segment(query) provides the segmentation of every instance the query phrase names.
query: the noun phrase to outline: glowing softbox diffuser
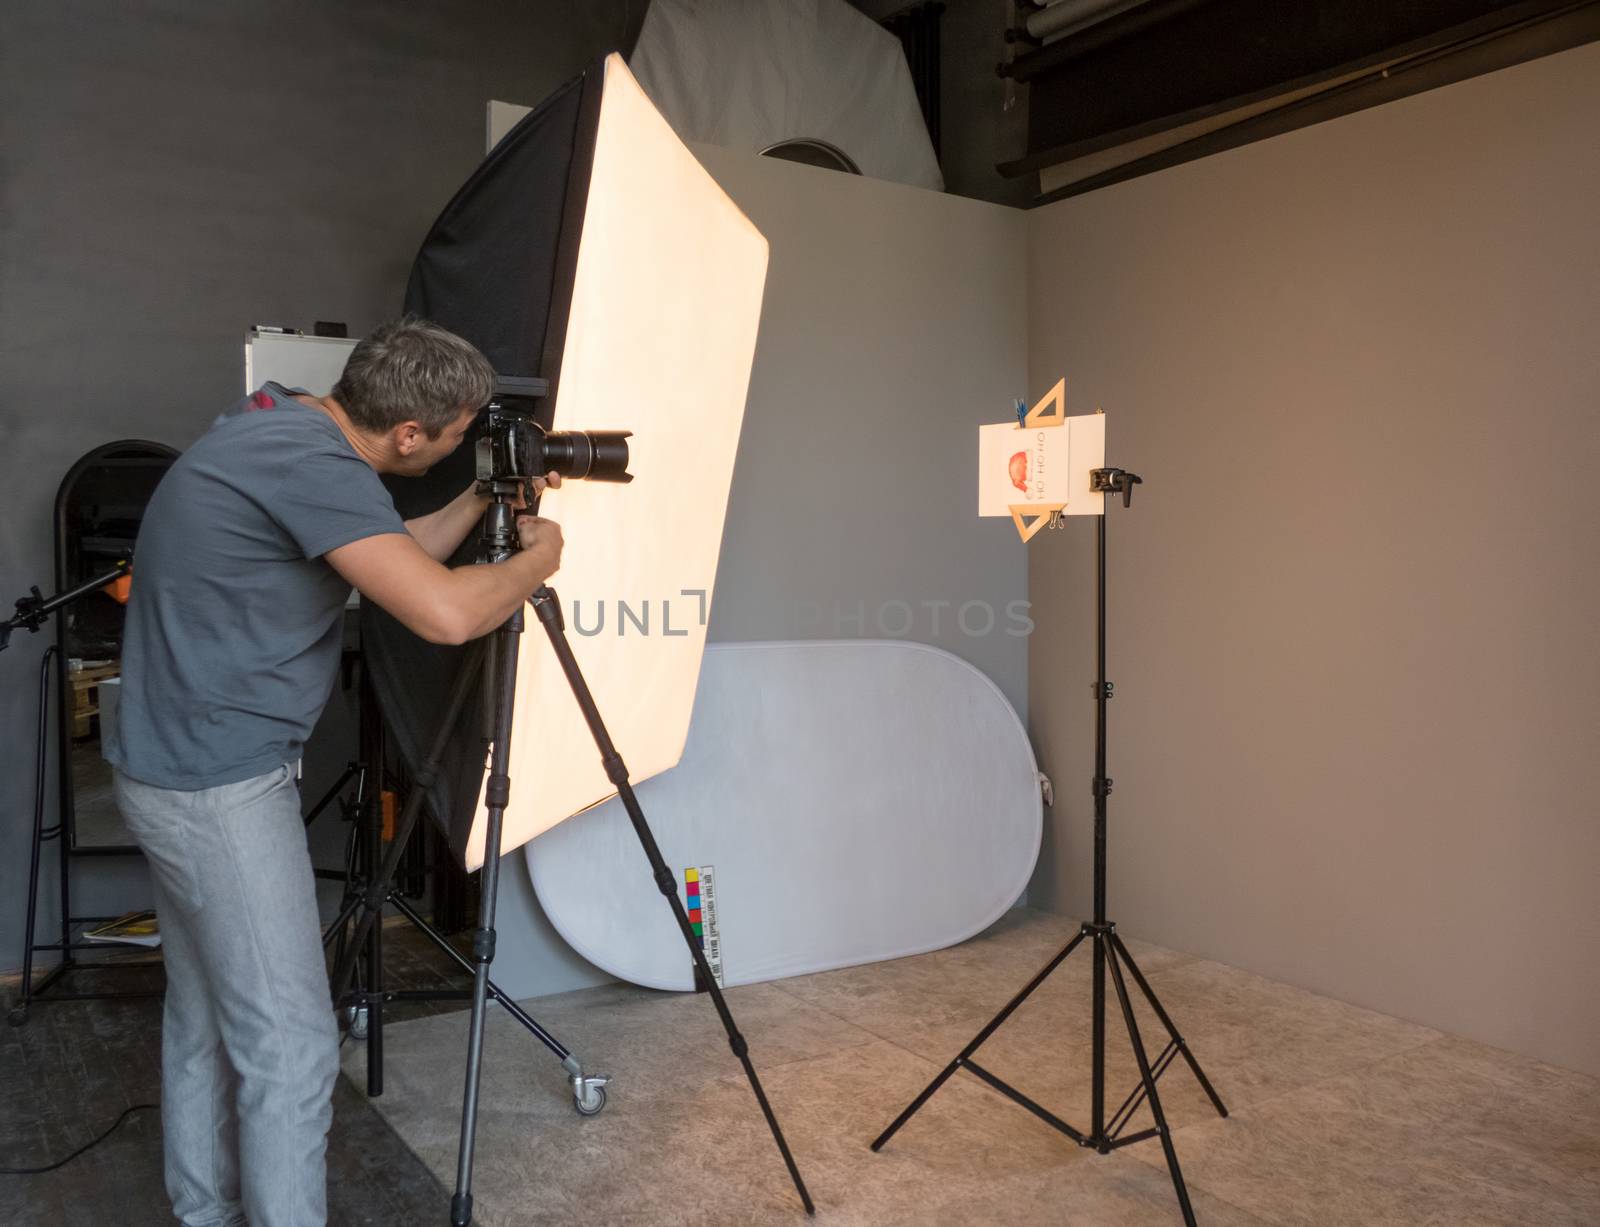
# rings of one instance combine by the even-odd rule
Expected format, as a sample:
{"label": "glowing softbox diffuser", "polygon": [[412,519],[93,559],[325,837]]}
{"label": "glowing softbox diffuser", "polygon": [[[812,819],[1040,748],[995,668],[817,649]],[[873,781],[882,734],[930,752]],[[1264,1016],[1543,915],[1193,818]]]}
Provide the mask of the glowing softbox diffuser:
{"label": "glowing softbox diffuser", "polygon": [[[767,260],[767,242],[677,138],[614,54],[530,113],[501,141],[436,222],[414,265],[406,306],[478,344],[502,376],[539,376],[551,384],[540,420],[558,430],[631,430],[631,485],[573,481],[546,495],[540,512],[560,521],[566,541],[561,570],[552,580],[566,612],[569,642],[634,782],[675,766],[684,745],[696,689],[760,312]],[[512,849],[615,792],[537,619],[530,616],[523,642],[510,754],[512,785],[501,850]],[[362,624],[375,687],[401,752],[414,768],[426,752],[463,653],[422,643],[379,611],[367,611]],[[483,728],[469,718],[447,756],[430,807],[447,824],[452,847],[470,869],[483,862]],[[453,499],[472,479],[471,441],[424,479],[391,484],[403,516],[421,515]],[[469,562],[475,542],[470,538],[457,560]]]}

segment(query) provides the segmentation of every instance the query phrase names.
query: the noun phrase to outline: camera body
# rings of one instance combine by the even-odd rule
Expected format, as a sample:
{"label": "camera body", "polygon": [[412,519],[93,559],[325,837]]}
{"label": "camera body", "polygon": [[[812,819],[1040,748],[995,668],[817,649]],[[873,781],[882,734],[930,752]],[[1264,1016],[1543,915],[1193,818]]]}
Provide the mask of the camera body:
{"label": "camera body", "polygon": [[526,483],[554,471],[565,480],[586,480],[625,483],[633,479],[627,471],[630,431],[548,431],[536,420],[532,398],[498,394],[486,409],[487,418],[477,444],[476,475],[481,487],[504,483]]}

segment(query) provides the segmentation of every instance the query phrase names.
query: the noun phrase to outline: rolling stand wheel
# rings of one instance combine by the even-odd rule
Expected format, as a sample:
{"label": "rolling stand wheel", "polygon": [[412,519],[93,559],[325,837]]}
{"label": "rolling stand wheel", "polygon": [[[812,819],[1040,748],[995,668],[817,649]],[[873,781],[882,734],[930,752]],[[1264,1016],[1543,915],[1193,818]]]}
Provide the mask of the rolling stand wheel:
{"label": "rolling stand wheel", "polygon": [[347,1031],[350,1038],[358,1041],[366,1039],[368,1034],[369,1012],[367,1005],[345,1007],[343,1011]]}
{"label": "rolling stand wheel", "polygon": [[29,1015],[29,1004],[25,1002],[19,1002],[12,1007],[7,1016],[8,1025],[17,1029],[27,1023]]}
{"label": "rolling stand wheel", "polygon": [[573,1090],[575,1110],[582,1116],[594,1116],[600,1113],[605,1106],[607,1098],[605,1087],[610,1080],[609,1076],[573,1074],[569,1080]]}

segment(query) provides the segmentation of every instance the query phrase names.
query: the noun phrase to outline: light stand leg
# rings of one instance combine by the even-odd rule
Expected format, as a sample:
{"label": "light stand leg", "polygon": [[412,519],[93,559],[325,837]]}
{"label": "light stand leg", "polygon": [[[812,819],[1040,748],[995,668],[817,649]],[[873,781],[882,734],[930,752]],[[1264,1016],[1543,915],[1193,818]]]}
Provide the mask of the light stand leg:
{"label": "light stand leg", "polygon": [[[41,856],[44,839],[44,790],[47,771],[49,697],[52,659],[59,649],[53,644],[46,648],[40,665],[39,714],[35,783],[35,797],[20,998],[13,1006],[7,1018],[12,1027],[24,1026],[28,1018],[34,989],[32,978],[37,928],[37,906]],[[63,969],[66,957],[64,933],[63,938]]]}
{"label": "light stand leg", "polygon": [[[1114,949],[1108,949],[1106,953],[1117,994],[1145,1091],[1169,1168],[1186,1227],[1195,1227],[1196,1222],[1178,1160],[1147,1057]],[[1108,937],[1104,942],[1109,948],[1110,942]]]}
{"label": "light stand leg", "polygon": [[1168,1033],[1179,1054],[1183,1056],[1197,1080],[1209,1098],[1220,1117],[1226,1118],[1229,1114],[1222,1101],[1163,1007],[1118,934],[1113,932],[1111,939],[1121,962],[1125,963],[1148,1002]]}
{"label": "light stand leg", "polygon": [[[1089,931],[1086,927],[1072,938],[1070,942],[1041,969],[1028,983],[960,1052],[871,1144],[870,1149],[876,1152],[918,1111],[958,1068],[965,1066],[972,1068],[970,1057],[1080,944]],[[1057,1120],[1050,1120],[1056,1127],[1061,1128],[1082,1144],[1082,1135]],[[1011,1088],[995,1087],[1009,1094]]]}
{"label": "light stand leg", "polygon": [[[572,1060],[570,1052],[553,1036],[490,979],[487,983],[487,997],[497,1002],[521,1025],[536,1037],[563,1063]],[[399,895],[389,900],[402,915],[438,949],[462,970],[475,975],[475,966],[441,935]]]}
{"label": "light stand leg", "polygon": [[[379,869],[382,844],[383,790],[385,770],[382,722],[376,716],[370,676],[362,669],[360,702],[370,718],[364,720],[362,729],[368,744],[362,749],[362,759],[367,765],[358,802],[358,819],[361,823],[361,872],[369,878]],[[384,1087],[384,1014],[385,994],[383,948],[383,926],[380,920],[371,926],[365,958],[367,1075],[369,1097],[382,1096]]]}
{"label": "light stand leg", "polygon": [[676,880],[661,854],[629,780],[627,769],[611,739],[567,640],[557,594],[543,585],[531,599],[598,748],[608,779],[615,786],[652,869],[658,889],[667,900],[701,980],[706,987],[727,1034],[733,1055],[739,1060],[807,1213],[814,1214],[814,1205],[748,1054],[748,1044],[738,1029],[696,939],[678,893]]}

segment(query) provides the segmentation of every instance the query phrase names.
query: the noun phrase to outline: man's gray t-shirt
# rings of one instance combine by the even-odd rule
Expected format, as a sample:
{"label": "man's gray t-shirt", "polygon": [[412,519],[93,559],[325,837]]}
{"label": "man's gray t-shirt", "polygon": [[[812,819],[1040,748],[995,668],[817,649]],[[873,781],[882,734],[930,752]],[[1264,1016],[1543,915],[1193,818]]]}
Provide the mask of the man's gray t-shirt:
{"label": "man's gray t-shirt", "polygon": [[218,422],[169,468],[148,505],[138,534],[124,635],[119,718],[105,748],[105,758],[127,775],[152,786],[192,791],[245,780],[297,759],[332,689],[342,645],[342,613],[351,588],[322,557],[330,550],[368,536],[407,531],[376,471],[356,453],[330,416],[294,400],[282,386],[269,383]]}

